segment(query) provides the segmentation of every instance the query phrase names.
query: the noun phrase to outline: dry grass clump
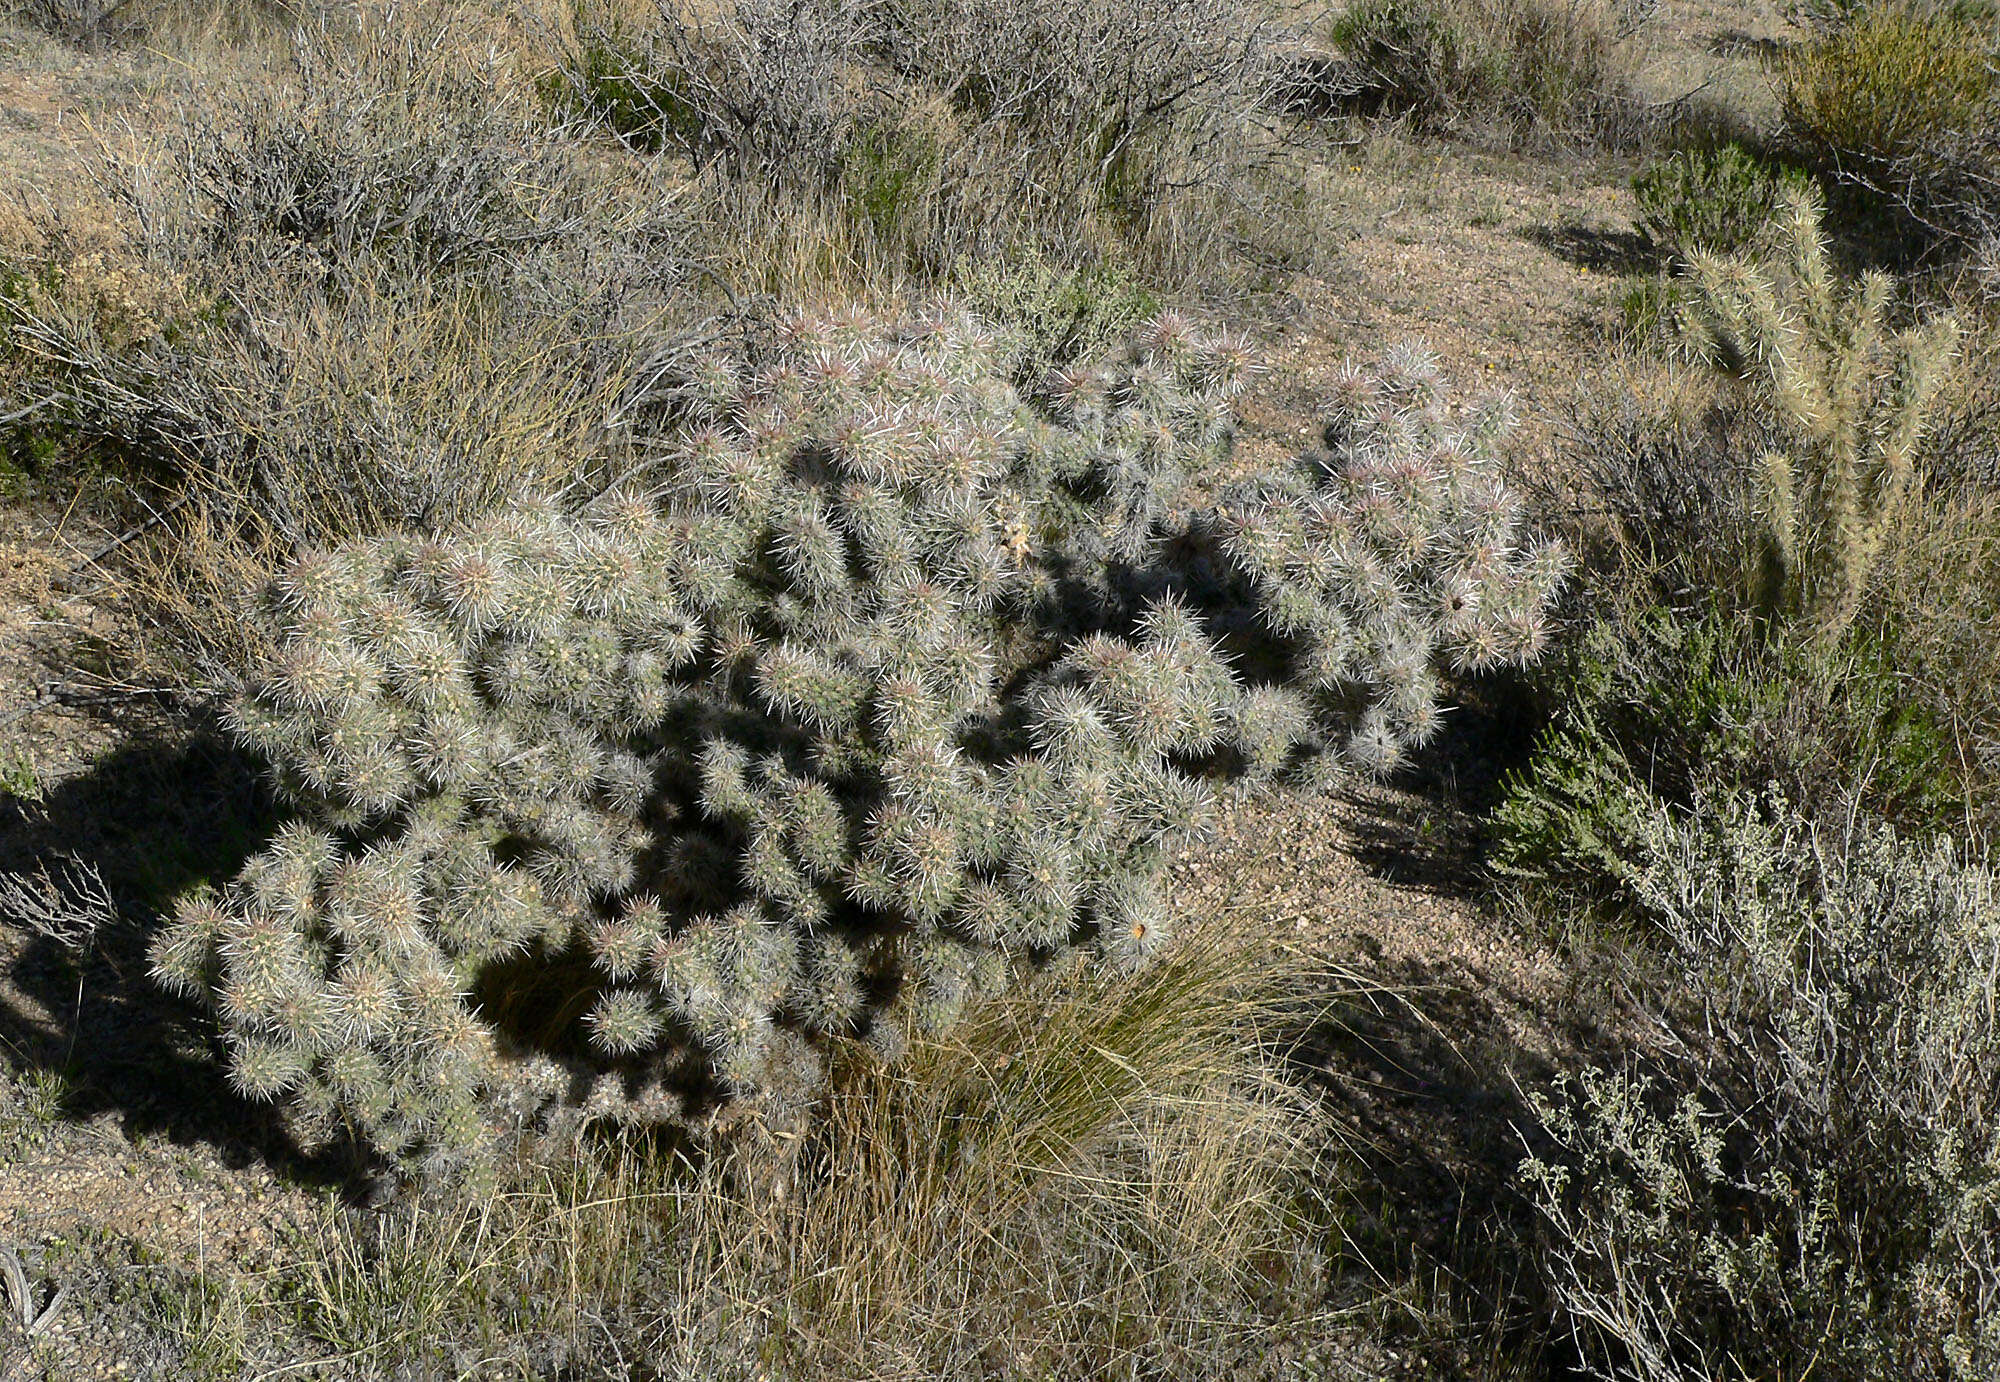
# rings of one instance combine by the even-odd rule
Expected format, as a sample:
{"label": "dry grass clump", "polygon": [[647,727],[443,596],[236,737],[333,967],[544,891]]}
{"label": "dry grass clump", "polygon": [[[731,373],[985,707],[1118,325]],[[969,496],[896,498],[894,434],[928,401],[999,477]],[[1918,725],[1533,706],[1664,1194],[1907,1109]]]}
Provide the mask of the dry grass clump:
{"label": "dry grass clump", "polygon": [[578,478],[597,459],[627,361],[647,354],[632,338],[660,328],[680,278],[656,202],[628,191],[547,126],[537,105],[463,50],[460,31],[388,15],[356,41],[321,27],[299,33],[289,73],[189,95],[165,135],[105,147],[96,167],[98,217],[57,209],[38,217],[39,242],[12,267],[6,322],[23,412],[42,431],[112,458],[141,484],[145,540],[119,554],[167,649],[212,669],[242,656],[249,633],[237,613],[241,595],[301,547],[397,529],[462,522],[505,498],[546,492]]}
{"label": "dry grass clump", "polygon": [[714,1254],[692,1263],[690,1299],[726,1299],[739,1311],[791,1321],[798,1333],[779,1353],[805,1376],[827,1367],[874,1376],[954,1376],[984,1361],[1004,1375],[1087,1376],[1134,1366],[1212,1370],[1231,1356],[1248,1365],[1265,1339],[1257,1303],[1311,1297],[1312,1246],[1297,1236],[1299,1213],[1311,1214],[1310,1148],[1297,1099],[1262,1071],[1284,1004],[1298,995],[1247,939],[1209,932],[1131,982],[1085,972],[991,1008],[895,1070],[864,1063],[832,1099],[825,1124],[796,1155],[796,1183],[761,1210],[737,1193],[705,1202],[715,1224],[704,1243],[766,1245],[761,1258]]}
{"label": "dry grass clump", "polygon": [[1333,38],[1350,64],[1358,98],[1388,112],[1407,115],[1421,128],[1438,133],[1482,135],[1498,129],[1517,143],[1628,147],[1652,133],[1662,120],[1635,92],[1638,56],[1632,40],[1643,10],[1622,0],[1477,0],[1465,5],[1432,0],[1355,0],[1333,25]]}
{"label": "dry grass clump", "polygon": [[382,1217],[332,1216],[277,1283],[194,1286],[161,1301],[165,1322],[222,1374],[320,1358],[341,1377],[375,1377],[415,1363],[501,1375],[560,1367],[571,1377],[621,1376],[639,1358],[655,1376],[1095,1378],[1114,1374],[1274,1376],[1292,1354],[1310,1351],[1324,1208],[1317,1123],[1299,1093],[1277,1075],[1283,1043],[1324,978],[1225,921],[1136,977],[1080,966],[992,1003],[891,1070],[856,1047],[812,1127],[792,1141],[745,1134],[706,1158],[635,1140],[581,1144],[523,1171],[506,1192],[477,1203],[422,1199]]}
{"label": "dry grass clump", "polygon": [[1259,7],[1241,0],[1190,0],[1069,6],[1034,0],[888,6],[748,0],[705,6],[662,0],[650,17],[598,0],[583,0],[557,80],[562,90],[636,149],[670,155],[693,171],[693,199],[722,265],[742,282],[787,293],[948,279],[956,264],[1028,247],[1075,262],[1135,245],[1182,271],[1227,240],[1231,192],[1276,150],[1265,113],[1287,39]]}

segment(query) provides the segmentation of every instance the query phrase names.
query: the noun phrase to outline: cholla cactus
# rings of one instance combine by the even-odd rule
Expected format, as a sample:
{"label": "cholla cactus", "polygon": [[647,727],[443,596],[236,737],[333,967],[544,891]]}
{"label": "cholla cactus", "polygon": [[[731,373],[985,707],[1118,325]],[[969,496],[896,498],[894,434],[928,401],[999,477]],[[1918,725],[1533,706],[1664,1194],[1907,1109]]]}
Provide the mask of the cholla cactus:
{"label": "cholla cactus", "polygon": [[1225,495],[1218,516],[1225,551],[1254,581],[1262,621],[1292,647],[1289,683],[1263,717],[1280,732],[1246,720],[1246,750],[1255,761],[1274,757],[1276,731],[1336,750],[1321,763],[1384,774],[1437,733],[1444,677],[1532,660],[1549,638],[1544,610],[1569,566],[1560,544],[1525,542],[1520,504],[1499,475],[1499,446],[1515,423],[1505,395],[1457,411],[1447,406],[1433,356],[1413,344],[1390,350],[1373,372],[1346,364],[1336,381],[1322,450],[1302,457],[1299,471],[1242,482]]}
{"label": "cholla cactus", "polygon": [[1697,295],[1687,322],[1693,346],[1703,357],[1754,392],[1774,417],[1778,437],[1756,462],[1752,482],[1759,524],[1752,598],[1767,618],[1801,617],[1821,629],[1838,631],[1853,619],[1868,576],[1911,480],[1914,458],[1951,360],[1959,331],[1953,318],[1941,315],[1892,336],[1884,323],[1892,285],[1887,275],[1872,271],[1844,291],[1830,266],[1815,192],[1796,188],[1786,194],[1775,224],[1779,252],[1773,264],[1695,255],[1692,266]]}
{"label": "cholla cactus", "polygon": [[[1515,508],[1476,462],[1496,419],[1485,414],[1443,472],[1424,469],[1452,423],[1418,383],[1390,382],[1354,427],[1353,460],[1283,486],[1259,547],[1248,509],[1198,505],[1197,471],[1225,457],[1233,431],[1225,402],[1249,369],[1246,351],[1168,317],[1115,366],[1070,377],[1047,410],[1016,396],[1005,346],[977,323],[946,312],[897,328],[856,316],[791,323],[760,360],[709,360],[682,379],[662,492],[609,494],[580,513],[519,506],[436,540],[385,539],[302,558],[265,597],[275,650],[234,707],[235,726],[313,823],[288,828],[221,895],[189,899],[153,954],[162,981],[213,998],[233,1039],[235,1081],[406,1154],[473,1147],[566,1082],[474,1015],[503,1007],[495,973],[580,956],[592,975],[542,1005],[562,1015],[537,1041],[600,1073],[588,1111],[642,1119],[685,1117],[684,1091],[759,1101],[768,1119],[797,1113],[818,1087],[826,1040],[859,1035],[889,1055],[1029,966],[1083,943],[1135,965],[1170,941],[1173,919],[1156,886],[1169,849],[1201,823],[1209,791],[1200,769],[1235,748],[1253,768],[1281,767],[1355,685],[1381,688],[1361,709],[1357,742],[1406,742],[1435,720],[1437,649],[1472,667],[1531,652],[1557,559],[1513,553]],[[1244,685],[1208,629],[1233,581],[1300,647],[1298,688]],[[1222,522],[1249,574],[1167,580],[1163,538],[1191,547]],[[1351,609],[1355,632],[1337,660],[1330,611]],[[1469,613],[1452,610],[1450,580],[1469,570]],[[1354,531],[1334,547],[1322,524],[1338,511]],[[1350,756],[1384,768],[1389,750]]]}
{"label": "cholla cactus", "polygon": [[1183,538],[1210,507],[1200,488],[1232,454],[1237,433],[1232,403],[1253,378],[1258,364],[1246,341],[1229,335],[1209,336],[1179,313],[1164,313],[1145,326],[1116,359],[1061,371],[1044,385],[1053,418],[1044,424],[1046,471],[1025,477],[1032,489],[1042,479],[1093,496],[1066,529],[1062,544],[1063,574],[1102,607],[1148,581],[1145,570],[1161,539]]}

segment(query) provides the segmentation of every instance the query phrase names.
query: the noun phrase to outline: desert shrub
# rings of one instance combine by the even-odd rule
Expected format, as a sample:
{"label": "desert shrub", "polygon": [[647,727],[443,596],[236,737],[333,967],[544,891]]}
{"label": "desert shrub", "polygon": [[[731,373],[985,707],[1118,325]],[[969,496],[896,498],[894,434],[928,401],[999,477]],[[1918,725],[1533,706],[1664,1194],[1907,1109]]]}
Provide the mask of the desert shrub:
{"label": "desert shrub", "polygon": [[846,87],[854,61],[867,38],[864,7],[856,3],[809,4],[799,0],[748,0],[715,8],[668,1],[660,6],[658,25],[641,32],[618,21],[593,26],[586,10],[577,85],[590,104],[604,103],[612,125],[642,148],[671,147],[699,165],[720,159],[735,173],[751,176],[792,174],[804,182],[829,183],[838,171],[857,108]]}
{"label": "desert shrub", "polygon": [[1652,161],[1634,180],[1633,187],[1639,210],[1638,226],[1664,255],[1683,261],[1692,253],[1731,254],[1747,248],[1781,204],[1783,193],[1798,187],[1797,175],[1771,168],[1732,142],[1715,149],[1686,149]]}
{"label": "desert shrub", "polygon": [[57,38],[93,49],[180,37],[193,33],[223,34],[232,38],[260,40],[279,30],[339,9],[339,0],[14,0],[6,7]]}
{"label": "desert shrub", "polygon": [[[572,1091],[557,1057],[588,1073],[588,1111],[672,1122],[727,1094],[782,1123],[815,1096],[825,1042],[855,1031],[892,1056],[1022,969],[1083,942],[1128,965],[1167,945],[1175,915],[1156,887],[1169,845],[1201,822],[1208,764],[1273,773],[1308,755],[1382,771],[1437,729],[1443,675],[1532,657],[1564,555],[1519,542],[1520,508],[1491,469],[1506,413],[1448,410],[1426,356],[1410,351],[1346,382],[1326,451],[1197,506],[1201,474],[1226,460],[1234,438],[1228,402],[1251,364],[1241,345],[1164,316],[1112,365],[1072,369],[1042,411],[1020,403],[1000,344],[975,323],[940,317],[895,330],[851,317],[795,322],[758,361],[696,360],[681,386],[679,421],[652,439],[663,495],[620,486],[579,512],[518,508],[434,538],[391,538],[318,552],[284,574],[265,597],[269,644],[232,716],[304,815],[219,896],[191,898],[154,953],[164,983],[214,1000],[229,1032],[238,1087],[265,1098],[290,1093],[307,1127],[343,1116],[392,1153],[463,1152],[488,1136],[488,1119]],[[1266,670],[1245,679],[1217,644],[1226,635]]]}
{"label": "desert shrub", "polygon": [[1942,692],[1917,653],[1920,642],[1938,645],[1928,656],[1942,660],[1943,637],[1919,639],[1904,614],[1887,614],[1832,647],[1808,639],[1765,639],[1746,615],[1710,604],[1677,610],[1636,602],[1625,610],[1597,615],[1565,649],[1542,689],[1553,709],[1526,765],[1511,777],[1492,817],[1491,861],[1499,872],[1564,902],[1627,911],[1633,902],[1626,880],[1640,849],[1641,826],[1662,803],[1682,811],[1720,793],[1776,789],[1809,810],[1835,813],[1857,798],[1871,811],[1920,829],[1965,828],[1970,805],[1990,796],[1980,743],[1990,742],[1984,690]]}
{"label": "desert shrub", "polygon": [[[1558,423],[1562,448],[1580,473],[1581,503],[1570,493],[1543,494],[1544,505],[1580,507],[1578,537],[1593,568],[1616,573],[1620,581],[1637,580],[1664,601],[1683,604],[1696,591],[1741,589],[1753,521],[1742,456],[1767,449],[1772,430],[1741,393],[1722,386],[1711,372],[1691,370],[1644,353],[1652,341],[1643,339],[1602,370],[1583,377],[1561,402]],[[1688,288],[1678,280],[1656,305],[1664,320],[1655,322],[1655,334],[1677,340],[1677,315],[1685,310]]]}
{"label": "desert shrub", "polygon": [[1333,38],[1358,72],[1363,94],[1386,110],[1408,115],[1421,126],[1440,133],[1466,133],[1498,123],[1519,140],[1623,143],[1644,132],[1644,109],[1631,88],[1635,65],[1627,44],[1626,7],[1611,0],[1480,0],[1468,5],[1446,5],[1434,0],[1356,0],[1334,24]]}
{"label": "desert shrub", "polygon": [[1936,0],[1876,0],[1831,18],[1822,32],[1782,58],[1775,73],[1785,131],[1802,156],[1828,185],[1844,187],[1899,213],[1902,230],[1923,239],[1978,237],[1994,228],[2000,148],[1996,144],[1995,34],[1992,17]]}
{"label": "desert shrub", "polygon": [[285,81],[218,92],[183,108],[167,136],[109,148],[94,174],[129,244],[107,247],[64,214],[46,218],[4,322],[19,370],[11,391],[48,427],[114,458],[144,490],[144,542],[129,549],[127,575],[176,656],[240,662],[252,629],[235,615],[242,597],[299,548],[412,525],[452,525],[511,497],[577,482],[604,459],[603,437],[630,370],[670,342],[679,272],[667,230],[642,200],[620,203],[576,148],[547,132],[540,109],[477,63],[468,66],[444,32],[390,15],[359,44],[314,29],[300,34]]}
{"label": "desert shrub", "polygon": [[240,262],[248,253],[309,253],[340,263],[363,251],[374,257],[403,252],[430,269],[445,271],[492,260],[568,230],[583,207],[575,174],[551,138],[500,92],[493,70],[466,70],[439,58],[435,33],[383,27],[358,44],[342,42],[321,30],[306,30],[293,58],[290,83],[237,88],[216,107],[185,111],[171,148],[180,165],[171,184],[186,199],[185,216],[204,233],[209,252]]}
{"label": "desert shrub", "polygon": [[664,1],[650,25],[588,3],[578,11],[577,38],[563,66],[562,88],[638,149],[668,151],[695,165],[701,211],[724,242],[768,237],[773,220],[795,226],[823,252],[887,272],[945,281],[960,258],[1030,248],[1066,259],[1077,246],[1153,237],[1155,220],[1211,216],[1201,197],[1253,155],[1255,119],[1274,74],[1279,37],[1257,7],[1231,0],[1065,7],[1036,0],[982,0],[970,5],[805,5],[792,0],[744,0],[718,7]]}
{"label": "desert shrub", "polygon": [[1741,796],[1707,802],[1692,816],[1656,808],[1642,818],[1644,845],[1628,879],[1659,939],[1668,993],[1648,1014],[1670,1037],[1656,1073],[1594,1071],[1561,1086],[1538,1107],[1547,1145],[1523,1169],[1545,1221],[1540,1252],[1583,1356],[1607,1375],[1640,1379],[1800,1376],[1965,1379],[1989,1375],[2000,1358],[2000,1229],[1992,1187],[2000,1182],[1993,977],[2000,960],[2000,910],[1989,871],[1959,862],[1948,844],[1918,845],[1864,819],[1839,836],[1816,828],[1779,802]]}

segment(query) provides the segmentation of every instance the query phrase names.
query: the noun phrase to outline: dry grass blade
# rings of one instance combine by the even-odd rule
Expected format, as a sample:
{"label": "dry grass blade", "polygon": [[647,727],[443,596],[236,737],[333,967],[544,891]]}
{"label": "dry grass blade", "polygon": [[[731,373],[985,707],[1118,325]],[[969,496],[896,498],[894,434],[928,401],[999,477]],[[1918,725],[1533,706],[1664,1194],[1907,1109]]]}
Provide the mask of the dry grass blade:
{"label": "dry grass blade", "polygon": [[37,1307],[35,1288],[18,1254],[12,1248],[0,1248],[0,1283],[4,1283],[10,1314],[23,1333],[30,1338],[42,1335],[50,1328],[66,1303],[68,1294],[66,1288],[57,1290],[45,1305]]}
{"label": "dry grass blade", "polygon": [[67,856],[24,873],[0,873],[0,919],[53,943],[75,958],[86,954],[103,928],[116,921],[118,910],[95,864]]}
{"label": "dry grass blade", "polygon": [[791,1362],[925,1371],[985,1354],[1070,1375],[1112,1335],[1128,1339],[1112,1353],[1134,1356],[1207,1334],[1211,1348],[1258,1335],[1259,1270],[1281,1259],[1310,1163],[1312,1118],[1271,1069],[1277,1030],[1311,986],[1301,968],[1241,931],[1223,924],[1186,939],[1147,971],[1123,977],[1079,969],[986,1007],[894,1068],[858,1059],[832,1095],[826,1118],[779,1176],[700,1192],[687,1204],[702,1250],[688,1261],[687,1299],[720,1299],[791,1326]]}

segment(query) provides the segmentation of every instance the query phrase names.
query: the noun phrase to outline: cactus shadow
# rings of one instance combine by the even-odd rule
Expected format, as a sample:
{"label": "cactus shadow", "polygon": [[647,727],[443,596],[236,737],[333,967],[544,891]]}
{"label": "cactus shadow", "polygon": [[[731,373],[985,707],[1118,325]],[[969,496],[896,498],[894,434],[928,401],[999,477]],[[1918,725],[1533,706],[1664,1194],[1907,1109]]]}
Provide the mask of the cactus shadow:
{"label": "cactus shadow", "polygon": [[208,1144],[232,1168],[259,1164],[294,1181],[325,1186],[355,1180],[348,1153],[311,1157],[301,1152],[268,1107],[244,1101],[228,1086],[211,1026],[197,1009],[162,992],[149,977],[147,951],[153,931],[176,895],[199,883],[231,876],[283,819],[252,762],[212,732],[154,720],[84,772],[57,785],[38,802],[0,801],[0,872],[31,872],[50,863],[96,871],[115,908],[85,946],[75,948],[0,916],[0,1056],[16,1075],[50,1071],[63,1079],[62,1116],[86,1124],[110,1114],[126,1137],[163,1137],[178,1145]]}
{"label": "cactus shadow", "polygon": [[1505,796],[1510,779],[1527,765],[1547,715],[1529,675],[1508,671],[1463,686],[1438,738],[1418,753],[1386,784],[1351,784],[1339,793],[1340,821],[1352,856],[1372,875],[1393,885],[1463,901],[1481,902],[1492,898],[1495,879],[1487,864],[1490,835],[1487,819]]}

